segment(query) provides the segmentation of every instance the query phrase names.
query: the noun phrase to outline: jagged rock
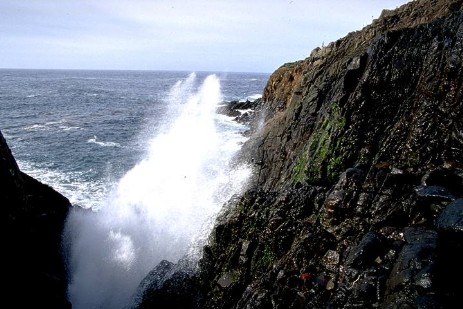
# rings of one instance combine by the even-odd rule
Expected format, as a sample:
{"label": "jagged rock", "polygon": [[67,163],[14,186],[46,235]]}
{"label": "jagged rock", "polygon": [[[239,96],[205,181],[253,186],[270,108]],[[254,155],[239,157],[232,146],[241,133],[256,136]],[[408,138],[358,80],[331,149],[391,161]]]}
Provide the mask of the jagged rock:
{"label": "jagged rock", "polygon": [[463,199],[458,199],[448,205],[439,215],[436,221],[436,225],[439,230],[449,232],[459,233],[463,233]]}
{"label": "jagged rock", "polygon": [[455,199],[455,196],[448,191],[445,187],[435,186],[421,186],[416,189],[416,191],[418,196],[423,198],[427,198],[440,199],[450,201]]}
{"label": "jagged rock", "polygon": [[233,117],[235,121],[245,124],[249,124],[254,118],[254,114],[261,104],[263,100],[257,99],[253,101],[248,100],[244,101],[237,101],[225,102],[217,108],[217,113],[226,115],[230,117]]}
{"label": "jagged rock", "polygon": [[137,304],[143,298],[143,292],[151,290],[159,289],[165,281],[175,270],[175,264],[166,260],[162,260],[153,270],[149,272],[142,281],[139,286],[137,290],[142,293],[142,295],[135,296]]}
{"label": "jagged rock", "polygon": [[[396,169],[419,168],[421,163],[443,166],[452,162],[459,162],[460,150],[458,136],[463,124],[456,107],[461,100],[456,85],[460,75],[456,72],[450,74],[448,65],[455,54],[460,54],[462,47],[460,30],[461,14],[458,10],[460,1],[438,1],[432,6],[421,1],[406,5],[395,13],[377,21],[361,31],[355,32],[331,44],[331,52],[317,58],[310,57],[302,61],[283,66],[272,75],[264,92],[266,129],[261,132],[264,143],[254,149],[253,157],[258,161],[265,156],[265,163],[260,168],[258,183],[269,189],[289,181],[307,180],[314,184],[329,181],[331,185],[344,169],[359,164],[370,165],[388,161]],[[347,69],[354,59],[366,57],[357,70],[359,78],[349,78]],[[416,20],[406,15],[413,11],[420,18]],[[449,47],[443,48],[445,39]],[[431,49],[434,43],[440,48]],[[409,115],[415,115],[412,122]],[[443,123],[453,123],[449,127]]]}
{"label": "jagged rock", "polygon": [[[403,247],[392,270],[388,283],[389,289],[394,290],[400,285],[404,285],[410,282],[415,278],[419,283],[423,276],[430,277],[429,273],[432,269],[435,262],[436,256],[435,252],[437,247],[438,237],[437,233],[435,231],[418,228],[409,228],[404,232],[406,244]],[[414,277],[421,272],[418,278]]]}
{"label": "jagged rock", "polygon": [[435,231],[418,228],[409,228],[404,231],[406,243],[403,247],[391,272],[391,274],[387,282],[387,291],[385,299],[384,306],[388,307],[394,304],[407,303],[413,307],[415,303],[423,302],[425,298],[436,296],[435,277],[437,276],[436,271],[437,250],[438,236]]}
{"label": "jagged rock", "polygon": [[217,284],[223,288],[227,288],[237,281],[237,274],[233,272],[227,272],[221,276],[217,282]]}
{"label": "jagged rock", "polygon": [[459,227],[462,192],[463,124],[463,59],[463,0],[415,0],[393,11],[385,11],[370,25],[322,48],[314,50],[307,59],[283,65],[272,74],[264,91],[262,100],[251,122],[251,139],[243,146],[240,159],[255,165],[255,173],[249,190],[225,206],[206,246],[195,283],[204,292],[200,308],[451,308],[451,303],[461,303],[463,244]]}
{"label": "jagged rock", "polygon": [[202,308],[198,305],[202,302],[201,293],[197,286],[195,276],[188,265],[185,265],[180,262],[176,264],[163,260],[143,279],[137,290],[137,295],[134,296],[133,303],[135,308],[164,308],[189,309]]}
{"label": "jagged rock", "polygon": [[436,170],[431,170],[424,175],[421,181],[423,186],[437,186],[447,188],[454,194],[461,194],[463,191],[463,180],[462,176],[447,169],[434,169]]}
{"label": "jagged rock", "polygon": [[373,232],[368,232],[363,238],[357,247],[352,250],[346,260],[346,265],[352,267],[357,267],[366,266],[373,263],[376,258],[383,255],[384,253],[383,251],[385,247],[384,243],[385,241],[380,233]]}
{"label": "jagged rock", "polygon": [[20,171],[0,131],[0,177],[1,239],[3,254],[4,269],[2,273],[3,285],[2,290],[3,296],[1,301],[4,306],[19,308],[70,308],[71,306],[66,297],[67,279],[64,260],[61,250],[61,237],[70,204],[67,199],[52,189]]}

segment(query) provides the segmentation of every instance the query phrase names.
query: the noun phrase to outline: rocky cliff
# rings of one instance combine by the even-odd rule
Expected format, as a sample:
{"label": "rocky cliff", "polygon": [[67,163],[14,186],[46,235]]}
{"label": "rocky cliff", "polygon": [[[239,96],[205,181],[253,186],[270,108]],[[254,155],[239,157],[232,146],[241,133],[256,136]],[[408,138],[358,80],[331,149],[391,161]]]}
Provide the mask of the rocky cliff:
{"label": "rocky cliff", "polygon": [[8,308],[71,308],[70,304],[66,298],[66,277],[64,260],[61,254],[61,235],[70,204],[68,200],[52,189],[20,171],[0,131],[0,177],[1,239],[3,256],[2,287],[1,307]]}
{"label": "rocky cliff", "polygon": [[306,60],[281,66],[270,78],[254,121],[252,138],[243,148],[242,157],[256,165],[253,185],[244,195],[229,202],[216,224],[197,270],[185,270],[166,262],[158,266],[147,279],[140,308],[377,308],[450,308],[461,300],[459,293],[463,290],[463,131],[463,0],[415,0],[393,11],[385,11],[370,25],[322,48],[316,48]]}

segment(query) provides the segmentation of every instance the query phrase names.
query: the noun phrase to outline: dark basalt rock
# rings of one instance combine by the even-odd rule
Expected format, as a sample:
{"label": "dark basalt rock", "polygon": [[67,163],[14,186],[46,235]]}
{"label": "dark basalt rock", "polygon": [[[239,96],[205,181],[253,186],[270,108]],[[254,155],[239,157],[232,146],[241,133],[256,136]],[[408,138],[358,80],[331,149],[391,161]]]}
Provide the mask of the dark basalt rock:
{"label": "dark basalt rock", "polygon": [[144,279],[138,288],[139,294],[135,296],[134,302],[136,308],[168,308],[189,309],[202,308],[198,305],[202,302],[200,291],[195,283],[196,279],[192,271],[180,264],[177,265],[167,261],[162,261]]}
{"label": "dark basalt rock", "polygon": [[67,199],[52,189],[20,171],[0,131],[0,183],[1,227],[2,231],[1,238],[4,268],[2,273],[3,285],[2,303],[4,307],[25,308],[70,308],[71,306],[66,297],[67,280],[64,260],[61,254],[61,237],[64,225],[70,205]]}
{"label": "dark basalt rock", "polygon": [[436,226],[439,230],[447,232],[452,232],[461,234],[463,237],[463,199],[458,199],[447,206],[439,215],[436,221]]}
{"label": "dark basalt rock", "polygon": [[217,108],[217,113],[226,115],[234,118],[234,120],[240,123],[247,124],[249,125],[252,121],[257,110],[259,110],[262,103],[262,99],[257,99],[253,101],[248,100],[244,101],[239,101],[223,102],[223,104]]}
{"label": "dark basalt rock", "polygon": [[374,232],[368,232],[363,238],[357,247],[352,250],[346,260],[346,265],[350,267],[354,267],[356,268],[373,264],[375,259],[380,256],[385,255],[383,251],[386,246],[384,245],[385,239],[381,234]]}
{"label": "dark basalt rock", "polygon": [[463,192],[463,175],[459,175],[459,171],[452,172],[448,170],[444,169],[438,169],[434,170],[431,170],[424,175],[421,181],[423,186],[437,186],[447,188],[454,194],[458,194]]}
{"label": "dark basalt rock", "polygon": [[463,0],[415,0],[393,11],[386,11],[370,25],[322,48],[317,49],[305,60],[283,65],[270,77],[251,124],[251,138],[243,147],[240,159],[255,165],[255,173],[249,190],[225,205],[199,263],[199,269],[190,284],[201,291],[200,308],[452,308],[452,303],[460,303],[463,286],[463,241],[461,233],[461,199],[463,195],[463,31]]}
{"label": "dark basalt rock", "polygon": [[451,201],[455,199],[455,196],[449,192],[447,188],[439,186],[421,186],[416,189],[416,191],[418,196],[424,198],[439,199],[444,200]]}

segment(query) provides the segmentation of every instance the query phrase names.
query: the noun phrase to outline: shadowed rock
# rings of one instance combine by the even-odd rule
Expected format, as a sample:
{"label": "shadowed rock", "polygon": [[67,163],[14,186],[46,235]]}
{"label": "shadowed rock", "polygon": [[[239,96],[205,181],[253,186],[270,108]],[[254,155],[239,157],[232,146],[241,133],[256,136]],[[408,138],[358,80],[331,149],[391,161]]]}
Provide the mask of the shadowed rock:
{"label": "shadowed rock", "polygon": [[439,230],[447,232],[452,232],[461,234],[463,237],[463,199],[458,199],[447,206],[439,215],[436,221],[436,226]]}
{"label": "shadowed rock", "polygon": [[15,308],[70,308],[71,306],[66,297],[67,280],[64,260],[61,250],[61,237],[64,225],[70,205],[67,199],[52,189],[20,171],[0,131],[0,185],[1,225],[2,231],[1,238],[4,261],[4,269],[2,276],[4,281],[2,303]]}

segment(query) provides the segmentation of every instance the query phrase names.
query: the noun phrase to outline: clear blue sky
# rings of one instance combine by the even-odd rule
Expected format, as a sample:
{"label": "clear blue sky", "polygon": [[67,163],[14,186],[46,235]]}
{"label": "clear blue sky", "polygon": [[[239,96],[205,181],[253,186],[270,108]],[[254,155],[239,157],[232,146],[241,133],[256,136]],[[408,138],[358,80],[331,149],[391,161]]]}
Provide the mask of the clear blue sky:
{"label": "clear blue sky", "polygon": [[230,71],[271,72],[283,63],[302,59],[308,56],[313,48],[331,42],[365,26],[378,17],[383,8],[395,8],[409,1],[405,0],[319,1],[303,0],[109,0],[0,0],[0,68],[94,69],[175,70],[200,71]]}

